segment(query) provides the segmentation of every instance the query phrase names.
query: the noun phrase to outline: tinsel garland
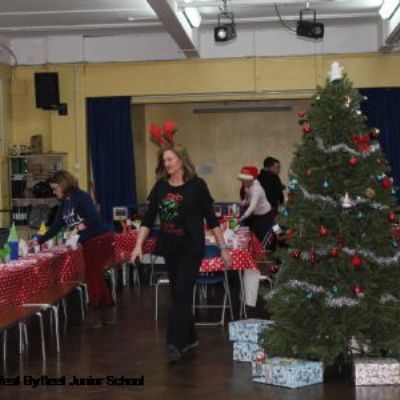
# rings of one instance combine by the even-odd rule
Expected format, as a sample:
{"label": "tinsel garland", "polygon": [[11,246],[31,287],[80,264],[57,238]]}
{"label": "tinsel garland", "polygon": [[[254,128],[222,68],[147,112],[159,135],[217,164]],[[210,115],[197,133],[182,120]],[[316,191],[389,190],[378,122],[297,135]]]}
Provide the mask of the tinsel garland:
{"label": "tinsel garland", "polygon": [[[376,263],[382,265],[389,265],[398,264],[400,257],[400,253],[398,250],[395,255],[391,257],[384,257],[375,255],[372,251],[360,249],[351,249],[347,247],[340,249],[346,254],[350,256],[356,254],[364,256],[366,258],[372,259]],[[328,255],[332,247],[320,248],[315,250],[315,253],[320,256],[324,256]],[[310,257],[308,252],[301,252],[300,258],[305,261],[308,261]]]}
{"label": "tinsel garland", "polygon": [[345,144],[338,144],[333,146],[327,147],[325,146],[323,141],[322,138],[318,137],[314,138],[316,139],[318,149],[327,154],[334,153],[336,153],[340,151],[344,151],[353,155],[356,155],[364,158],[370,156],[371,154],[379,149],[379,146],[375,145],[371,146],[371,147],[370,151],[366,152],[360,152],[351,148]]}
{"label": "tinsel garland", "polygon": [[[304,197],[308,200],[314,201],[317,200],[325,202],[335,207],[342,206],[342,204],[331,197],[329,196],[313,194],[309,193],[306,188],[301,185],[299,185],[300,190],[303,192]],[[386,205],[379,203],[375,202],[371,202],[371,200],[360,197],[355,198],[357,199],[351,201],[355,204],[355,205],[367,203],[370,207],[381,210],[390,209],[390,207]]]}
{"label": "tinsel garland", "polygon": [[[336,308],[340,308],[344,306],[351,307],[360,306],[362,297],[356,299],[344,296],[334,297],[329,291],[325,289],[321,286],[314,285],[304,281],[294,280],[290,280],[280,288],[286,287],[294,289],[300,289],[308,293],[317,294],[325,294],[326,298],[325,302],[328,307]],[[391,301],[396,302],[399,300],[396,297],[387,293],[382,295],[379,301],[381,304],[385,304]],[[271,300],[279,291],[279,289],[278,289],[270,290],[264,297],[265,301]]]}

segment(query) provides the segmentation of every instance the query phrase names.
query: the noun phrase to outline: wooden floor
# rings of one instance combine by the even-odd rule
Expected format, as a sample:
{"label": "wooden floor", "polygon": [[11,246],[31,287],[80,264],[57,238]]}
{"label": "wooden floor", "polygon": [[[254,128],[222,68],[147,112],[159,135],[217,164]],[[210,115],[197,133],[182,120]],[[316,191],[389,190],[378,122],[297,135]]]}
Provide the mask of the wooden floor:
{"label": "wooden floor", "polygon": [[[360,400],[379,400],[400,399],[400,387],[354,387],[349,379],[337,376],[328,377],[326,383],[297,389],[287,389],[252,383],[249,363],[233,362],[231,346],[227,339],[227,331],[219,327],[198,328],[200,344],[198,350],[187,356],[178,365],[168,365],[165,360],[164,345],[165,324],[168,305],[166,288],[163,289],[160,311],[161,319],[157,325],[154,320],[154,287],[146,287],[140,289],[126,288],[120,292],[118,326],[106,327],[90,331],[81,331],[73,327],[71,320],[61,341],[62,351],[58,358],[55,353],[54,343],[48,343],[47,350],[48,359],[45,365],[41,361],[39,342],[37,336],[32,337],[28,356],[21,360],[15,353],[16,343],[10,340],[10,353],[6,369],[1,372],[2,377],[20,377],[21,384],[17,386],[0,386],[0,400],[28,399],[34,395],[36,399],[50,400],[73,399],[144,399],[181,400],[210,399],[317,400],[321,399]],[[103,378],[109,376],[131,378],[144,376],[144,386],[120,386],[104,384],[100,386],[68,386],[74,375],[80,378],[90,377]],[[42,374],[52,378],[64,377],[68,385],[31,387],[22,383],[25,376],[39,378]],[[36,331],[37,327],[32,324],[30,331]],[[75,311],[73,303],[71,313]]]}

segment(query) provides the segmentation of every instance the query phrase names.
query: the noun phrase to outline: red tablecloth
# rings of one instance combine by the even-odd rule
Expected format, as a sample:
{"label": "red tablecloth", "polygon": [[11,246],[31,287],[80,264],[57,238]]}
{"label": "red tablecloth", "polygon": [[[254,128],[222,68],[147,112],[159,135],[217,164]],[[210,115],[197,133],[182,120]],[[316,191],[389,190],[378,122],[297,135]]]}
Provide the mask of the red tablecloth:
{"label": "red tablecloth", "polygon": [[[120,263],[130,261],[131,255],[136,243],[137,232],[133,232],[128,234],[115,234],[115,259],[117,263]],[[143,246],[143,253],[150,253],[154,251],[156,243],[156,239],[154,237],[150,237],[145,240]]]}
{"label": "red tablecloth", "polygon": [[[264,249],[262,245],[253,234],[250,241],[249,249],[237,249],[231,250],[232,262],[232,270],[245,269],[257,269],[256,263],[264,254]],[[133,232],[128,234],[115,234],[115,244],[116,262],[123,262],[130,261],[131,254],[136,242],[137,233]],[[221,257],[215,257],[217,258],[203,259],[201,267],[201,272],[209,272],[220,271],[224,269],[224,264]],[[156,241],[154,237],[145,240],[143,246],[143,253],[149,253],[154,251]]]}
{"label": "red tablecloth", "polygon": [[84,263],[82,250],[80,247],[76,250],[68,250],[64,248],[56,248],[42,253],[29,255],[28,257],[15,261],[0,265],[0,312],[4,309],[28,302],[30,298],[42,289],[58,282],[75,281],[81,281],[84,274]]}

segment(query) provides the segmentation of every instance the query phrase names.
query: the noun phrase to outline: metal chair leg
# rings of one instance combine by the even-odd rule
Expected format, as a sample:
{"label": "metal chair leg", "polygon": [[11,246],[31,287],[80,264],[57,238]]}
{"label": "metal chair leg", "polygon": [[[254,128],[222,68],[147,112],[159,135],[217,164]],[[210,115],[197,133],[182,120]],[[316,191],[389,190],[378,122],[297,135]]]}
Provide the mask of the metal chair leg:
{"label": "metal chair leg", "polygon": [[124,287],[127,286],[127,280],[128,266],[126,262],[122,263],[122,284]]}
{"label": "metal chair leg", "polygon": [[156,284],[155,289],[155,319],[157,322],[158,318],[158,294],[159,286],[160,285]]}
{"label": "metal chair leg", "polygon": [[80,285],[82,288],[84,292],[85,298],[85,304],[88,305],[89,303],[89,296],[88,291],[87,284],[83,282],[81,282]]}
{"label": "metal chair leg", "polygon": [[229,305],[230,315],[231,320],[234,320],[234,316],[233,311],[231,297],[229,284],[227,272],[224,268],[224,274],[226,289],[226,291],[228,298]]}
{"label": "metal chair leg", "polygon": [[111,269],[110,270],[111,283],[112,289],[112,297],[115,304],[117,299],[116,290],[117,283],[116,280],[116,272],[115,268],[113,268]]}
{"label": "metal chair leg", "polygon": [[52,310],[54,314],[55,326],[56,344],[56,349],[57,353],[60,353],[60,339],[59,324],[59,320],[58,307],[56,306],[51,306],[51,310]]}
{"label": "metal chair leg", "polygon": [[79,285],[76,289],[78,290],[80,301],[81,316],[82,322],[85,318],[85,311],[84,300],[83,287]]}
{"label": "metal chair leg", "polygon": [[18,321],[19,339],[19,354],[23,354],[25,349],[24,342],[23,323],[21,320],[19,323]]}
{"label": "metal chair leg", "polygon": [[243,277],[242,275],[243,271],[239,269],[240,292],[240,318],[241,318],[247,319],[247,314],[245,300],[245,295]]}
{"label": "metal chair leg", "polygon": [[221,316],[221,320],[220,322],[223,327],[224,325],[225,319],[225,315],[227,299],[227,294],[225,289],[224,291],[224,295],[222,311]]}
{"label": "metal chair leg", "polygon": [[67,326],[68,318],[67,307],[67,303],[65,298],[64,297],[61,301],[63,309],[64,317],[64,331],[66,330]]}
{"label": "metal chair leg", "polygon": [[134,264],[132,264],[133,270],[132,275],[132,279],[134,286],[135,286],[140,290],[141,283],[140,282],[140,277],[139,273],[138,266]]}
{"label": "metal chair leg", "polygon": [[7,330],[6,330],[4,331],[3,332],[3,359],[4,365],[6,364],[7,354]]}
{"label": "metal chair leg", "polygon": [[24,321],[23,325],[24,341],[25,347],[28,347],[29,343],[29,341],[27,329],[26,323]]}
{"label": "metal chair leg", "polygon": [[43,358],[44,362],[46,360],[46,356],[45,339],[44,332],[43,317],[41,312],[38,312],[34,315],[38,316],[39,320],[41,337],[42,359]]}

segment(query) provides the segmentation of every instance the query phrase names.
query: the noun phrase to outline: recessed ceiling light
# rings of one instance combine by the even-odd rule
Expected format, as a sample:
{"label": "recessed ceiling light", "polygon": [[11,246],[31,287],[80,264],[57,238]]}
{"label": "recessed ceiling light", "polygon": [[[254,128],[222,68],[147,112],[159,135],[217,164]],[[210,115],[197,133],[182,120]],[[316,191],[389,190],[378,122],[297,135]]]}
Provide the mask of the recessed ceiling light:
{"label": "recessed ceiling light", "polygon": [[130,21],[134,21],[137,19],[135,17],[131,16],[127,17],[127,20]]}

